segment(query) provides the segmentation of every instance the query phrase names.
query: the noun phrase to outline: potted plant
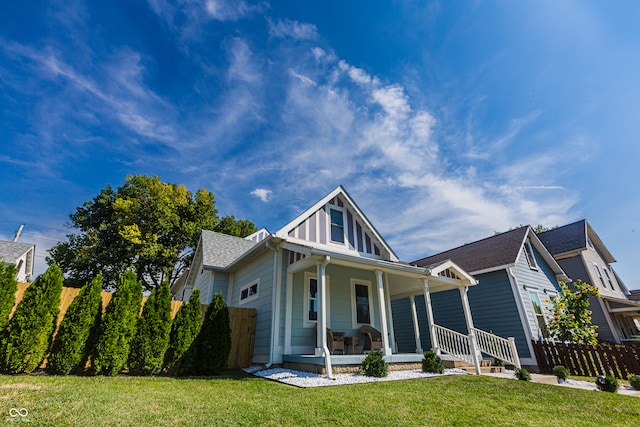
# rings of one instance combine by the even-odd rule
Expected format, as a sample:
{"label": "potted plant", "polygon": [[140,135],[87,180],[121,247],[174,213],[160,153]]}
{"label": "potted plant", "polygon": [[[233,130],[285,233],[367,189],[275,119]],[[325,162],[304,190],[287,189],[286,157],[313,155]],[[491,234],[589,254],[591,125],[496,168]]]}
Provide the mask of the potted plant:
{"label": "potted plant", "polygon": [[564,383],[567,379],[569,375],[569,370],[563,366],[562,365],[558,365],[553,367],[553,373],[557,378],[558,383]]}

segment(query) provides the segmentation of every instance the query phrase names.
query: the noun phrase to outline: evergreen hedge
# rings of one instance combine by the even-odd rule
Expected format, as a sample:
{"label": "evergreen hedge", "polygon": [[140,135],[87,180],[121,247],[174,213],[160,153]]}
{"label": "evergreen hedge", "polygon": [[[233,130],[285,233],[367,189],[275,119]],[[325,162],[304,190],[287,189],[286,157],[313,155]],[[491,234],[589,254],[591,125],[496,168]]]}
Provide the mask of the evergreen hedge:
{"label": "evergreen hedge", "polygon": [[86,363],[99,326],[102,313],[102,301],[101,297],[102,281],[102,275],[98,274],[92,281],[84,285],[67,310],[54,340],[51,353],[48,358],[47,365],[47,372],[66,375],[74,371],[82,371]]}
{"label": "evergreen hedge", "polygon": [[116,375],[124,368],[129,354],[131,341],[135,333],[137,320],[142,296],[142,286],[132,271],[128,271],[120,277],[116,286],[116,291],[107,307],[93,355],[92,362],[95,373],[105,375]]}
{"label": "evergreen hedge", "polygon": [[221,293],[215,293],[213,299],[208,308],[201,328],[197,338],[196,348],[196,352],[190,352],[191,362],[193,369],[193,373],[204,375],[212,375],[217,374],[226,366],[231,348],[231,333],[229,312]]}
{"label": "evergreen hedge", "polygon": [[15,301],[15,294],[17,290],[17,282],[15,278],[16,272],[16,267],[12,264],[6,264],[0,260],[0,331],[2,331],[6,326],[8,322],[10,313]]}
{"label": "evergreen hedge", "polygon": [[56,325],[56,320],[59,310],[60,298],[63,282],[63,276],[59,266],[53,264],[27,288],[21,301],[3,333],[0,345],[0,369],[6,373],[29,373],[36,369],[43,361],[49,349],[52,334]]}
{"label": "evergreen hedge", "polygon": [[138,321],[136,334],[132,341],[128,364],[130,373],[137,375],[151,375],[158,374],[162,369],[165,353],[169,344],[169,336],[171,328],[171,293],[167,281],[160,286],[153,289],[144,306],[142,314]]}
{"label": "evergreen hedge", "polygon": [[181,371],[181,367],[187,351],[192,347],[199,332],[202,324],[202,309],[200,301],[200,291],[196,287],[192,293],[188,303],[182,305],[178,311],[171,327],[169,346],[165,356],[165,371],[170,374],[175,374]]}

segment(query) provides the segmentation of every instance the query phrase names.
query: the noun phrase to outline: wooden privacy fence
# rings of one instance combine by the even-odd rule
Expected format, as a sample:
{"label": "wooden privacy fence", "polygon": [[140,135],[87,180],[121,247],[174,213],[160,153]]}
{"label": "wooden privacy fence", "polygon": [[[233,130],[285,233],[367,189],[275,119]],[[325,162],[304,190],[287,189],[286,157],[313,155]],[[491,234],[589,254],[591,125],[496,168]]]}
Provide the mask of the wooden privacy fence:
{"label": "wooden privacy fence", "polygon": [[618,378],[626,379],[629,374],[640,375],[640,349],[629,346],[603,343],[594,345],[532,341],[539,370],[543,373],[551,373],[554,366],[561,365],[567,368],[572,375],[585,376],[611,375]]}
{"label": "wooden privacy fence", "polygon": [[[228,362],[228,367],[233,369],[251,366],[252,361],[256,326],[256,310],[252,308],[245,308],[229,307],[232,346]],[[55,334],[66,312],[74,298],[79,294],[81,288],[75,288],[63,287],[60,298],[59,314],[58,314]],[[10,315],[11,318],[17,306],[23,297],[26,289],[30,284],[28,283],[19,283],[15,296],[15,303]],[[101,292],[103,312],[113,296],[112,292]],[[171,318],[173,319],[183,302],[172,300],[171,305]],[[140,312],[141,312],[147,299],[146,295],[142,300]],[[208,305],[202,305],[202,314],[205,315]]]}

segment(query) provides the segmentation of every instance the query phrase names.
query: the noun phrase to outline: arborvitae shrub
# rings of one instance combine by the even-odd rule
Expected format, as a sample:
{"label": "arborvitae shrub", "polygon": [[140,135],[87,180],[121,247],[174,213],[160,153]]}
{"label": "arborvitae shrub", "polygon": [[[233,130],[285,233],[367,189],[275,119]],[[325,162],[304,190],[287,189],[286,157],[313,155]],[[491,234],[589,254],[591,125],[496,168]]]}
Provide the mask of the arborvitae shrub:
{"label": "arborvitae shrub", "polygon": [[43,361],[49,349],[52,334],[55,328],[57,315],[59,311],[60,297],[63,281],[63,276],[59,267],[54,264],[48,268],[46,272],[35,280],[26,290],[23,298],[5,329],[0,346],[0,366],[5,373],[29,373],[36,369]]}
{"label": "arborvitae shrub", "polygon": [[171,294],[168,283],[164,282],[160,287],[153,289],[144,306],[142,314],[139,319],[135,337],[132,341],[128,365],[130,373],[137,375],[153,375],[161,372],[165,353],[169,344],[169,337],[171,326]]}
{"label": "arborvitae shrub", "polygon": [[102,275],[98,274],[92,281],[84,285],[67,310],[54,340],[51,353],[47,361],[47,372],[66,375],[74,371],[82,371],[88,358],[92,343],[91,336],[95,333],[102,310],[101,290],[102,286]]}
{"label": "arborvitae shrub", "polygon": [[205,318],[197,338],[197,348],[193,355],[192,364],[195,373],[205,375],[211,375],[219,373],[226,365],[229,355],[231,347],[231,336],[229,312],[221,293],[215,293],[206,313]]}
{"label": "arborvitae shrub", "polygon": [[11,264],[6,264],[0,260],[0,331],[2,331],[6,326],[8,322],[9,316],[15,302],[15,294],[17,290],[17,283],[15,279],[16,271],[15,265]]}
{"label": "arborvitae shrub", "polygon": [[137,281],[135,273],[128,271],[119,278],[116,291],[107,307],[95,348],[92,361],[95,373],[105,375],[116,375],[124,368],[130,349],[130,344],[135,332],[142,294],[141,283]]}
{"label": "arborvitae shrub", "polygon": [[432,351],[424,351],[424,357],[422,361],[422,372],[436,373],[440,374],[444,373],[444,365],[442,360],[437,354]]}
{"label": "arborvitae shrub", "polygon": [[636,390],[640,391],[640,375],[630,374],[628,377],[629,382],[632,387]]}
{"label": "arborvitae shrub", "polygon": [[361,370],[365,376],[379,377],[386,377],[388,374],[388,363],[384,359],[384,354],[380,350],[376,350],[369,353],[365,358],[361,364]]}
{"label": "arborvitae shrub", "polygon": [[182,363],[188,350],[192,345],[200,330],[202,323],[202,308],[200,302],[200,291],[196,288],[192,293],[188,303],[182,305],[178,311],[171,327],[169,346],[165,358],[165,368],[168,374],[175,374],[180,372]]}

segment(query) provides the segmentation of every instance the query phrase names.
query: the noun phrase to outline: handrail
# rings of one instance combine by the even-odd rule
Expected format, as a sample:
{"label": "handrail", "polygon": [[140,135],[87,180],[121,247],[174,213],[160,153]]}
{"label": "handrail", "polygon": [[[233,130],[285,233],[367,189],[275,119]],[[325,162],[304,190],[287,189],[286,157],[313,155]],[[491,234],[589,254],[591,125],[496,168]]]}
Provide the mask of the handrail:
{"label": "handrail", "polygon": [[472,328],[475,334],[478,347],[478,350],[489,355],[513,365],[517,368],[521,367],[514,338],[511,337],[506,339],[476,328]]}
{"label": "handrail", "polygon": [[438,344],[438,349],[468,363],[473,364],[473,358],[469,336],[457,332],[441,326],[433,324]]}

